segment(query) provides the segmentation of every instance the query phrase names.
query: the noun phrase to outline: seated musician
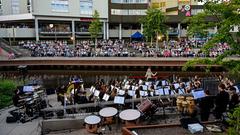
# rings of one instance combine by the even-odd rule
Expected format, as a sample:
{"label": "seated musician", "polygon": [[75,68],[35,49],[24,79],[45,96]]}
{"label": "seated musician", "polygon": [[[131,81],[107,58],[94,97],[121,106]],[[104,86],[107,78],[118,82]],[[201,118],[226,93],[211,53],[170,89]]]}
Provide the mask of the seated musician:
{"label": "seated musician", "polygon": [[21,102],[19,102],[21,98],[20,94],[20,90],[18,89],[17,88],[14,92],[14,94],[12,98],[14,106],[18,107],[21,105],[19,103]]}
{"label": "seated musician", "polygon": [[84,91],[79,91],[77,95],[76,102],[76,103],[81,104],[89,103],[88,102],[88,100],[86,96],[86,92]]}

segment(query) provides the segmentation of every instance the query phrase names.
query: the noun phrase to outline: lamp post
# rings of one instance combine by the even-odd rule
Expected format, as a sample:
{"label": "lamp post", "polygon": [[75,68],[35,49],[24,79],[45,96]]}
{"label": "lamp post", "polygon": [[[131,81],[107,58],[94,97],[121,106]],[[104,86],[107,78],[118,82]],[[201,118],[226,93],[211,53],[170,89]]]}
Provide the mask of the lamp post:
{"label": "lamp post", "polygon": [[161,41],[162,37],[162,35],[159,35],[157,34],[156,47],[156,51],[160,50],[159,49],[158,41]]}
{"label": "lamp post", "polygon": [[50,26],[51,30],[54,26],[54,33],[55,41],[57,41],[56,32],[56,26],[53,25],[55,24],[49,24],[49,28]]}
{"label": "lamp post", "polygon": [[75,37],[71,36],[73,37],[70,38],[74,46],[75,46]]}

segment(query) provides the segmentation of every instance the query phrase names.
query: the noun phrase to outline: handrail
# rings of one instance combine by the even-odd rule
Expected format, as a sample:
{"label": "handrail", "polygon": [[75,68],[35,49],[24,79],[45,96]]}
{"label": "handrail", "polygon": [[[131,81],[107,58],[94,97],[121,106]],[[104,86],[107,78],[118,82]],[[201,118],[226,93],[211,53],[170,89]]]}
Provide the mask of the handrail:
{"label": "handrail", "polygon": [[[66,109],[77,109],[90,107],[103,106],[110,105],[114,105],[116,104],[112,101],[106,101],[102,102],[90,103],[83,104],[71,105],[65,106],[67,107],[62,106],[58,107],[54,107],[42,109],[41,111],[60,111]],[[149,100],[153,100],[164,99],[171,98],[179,96],[180,95],[168,95],[166,96],[158,96],[148,97]],[[138,98],[134,99],[126,99],[125,102],[126,103],[139,102],[144,99],[142,98]],[[192,96],[192,94],[183,94],[183,96]]]}
{"label": "handrail", "polygon": [[18,57],[22,56],[22,53],[21,53],[15,49],[10,46],[9,42],[2,38],[0,38],[0,47],[2,48],[9,53],[12,52],[14,53],[16,57]]}

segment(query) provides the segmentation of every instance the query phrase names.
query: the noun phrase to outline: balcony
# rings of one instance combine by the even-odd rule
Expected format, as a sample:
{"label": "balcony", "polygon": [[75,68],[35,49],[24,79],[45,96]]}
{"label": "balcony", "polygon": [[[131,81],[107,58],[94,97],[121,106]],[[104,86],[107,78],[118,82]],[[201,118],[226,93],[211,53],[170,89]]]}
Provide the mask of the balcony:
{"label": "balcony", "polygon": [[35,28],[0,28],[0,37],[7,38],[11,37],[12,39],[12,37],[19,38],[34,38],[35,36]]}

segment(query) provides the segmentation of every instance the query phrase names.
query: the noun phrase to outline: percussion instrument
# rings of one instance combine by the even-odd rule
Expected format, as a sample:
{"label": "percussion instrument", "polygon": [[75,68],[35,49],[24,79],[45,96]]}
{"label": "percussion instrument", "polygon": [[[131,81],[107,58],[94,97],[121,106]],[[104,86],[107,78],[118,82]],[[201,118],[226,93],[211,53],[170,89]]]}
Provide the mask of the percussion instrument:
{"label": "percussion instrument", "polygon": [[177,102],[177,107],[178,111],[182,111],[183,107],[182,109],[182,103],[184,100],[184,96],[178,96],[177,99],[176,104]]}
{"label": "percussion instrument", "polygon": [[91,116],[87,116],[84,120],[84,121],[86,124],[85,128],[86,128],[87,131],[91,133],[97,133],[98,129],[98,124],[99,124],[101,120],[100,117],[99,117],[95,115],[89,115]]}
{"label": "percussion instrument", "polygon": [[138,110],[132,109],[128,109],[126,110],[125,110],[121,112],[120,111],[119,117],[123,120],[128,121],[132,121],[138,119],[140,116],[140,112]]}
{"label": "percussion instrument", "polygon": [[144,99],[142,103],[139,105],[137,107],[140,112],[144,113],[150,110],[153,105],[151,101],[148,99]]}
{"label": "percussion instrument", "polygon": [[104,117],[104,123],[107,124],[112,124],[113,122],[113,116],[117,114],[117,112],[118,112],[116,108],[111,107],[107,107],[102,109],[101,109],[99,113],[100,116]]}
{"label": "percussion instrument", "polygon": [[188,103],[188,113],[192,114],[194,111],[195,105],[194,98],[192,97],[187,97],[186,100]]}

